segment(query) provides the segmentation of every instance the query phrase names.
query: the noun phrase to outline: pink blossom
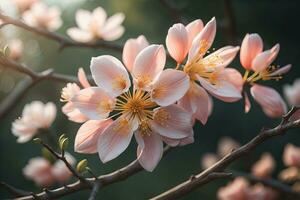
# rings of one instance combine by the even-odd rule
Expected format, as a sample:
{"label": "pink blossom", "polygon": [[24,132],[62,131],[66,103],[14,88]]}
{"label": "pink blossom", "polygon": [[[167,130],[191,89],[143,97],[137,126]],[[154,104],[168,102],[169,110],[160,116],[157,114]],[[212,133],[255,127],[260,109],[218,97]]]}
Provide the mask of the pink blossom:
{"label": "pink blossom", "polygon": [[150,45],[142,50],[136,55],[132,69],[130,70],[133,81],[133,91],[130,91],[131,83],[129,75],[124,66],[117,58],[106,55],[92,58],[90,68],[97,87],[86,88],[77,93],[71,100],[75,107],[78,109],[91,120],[82,125],[77,134],[75,144],[75,150],[86,153],[93,153],[97,150],[100,158],[102,162],[107,162],[119,156],[128,146],[134,134],[138,145],[137,156],[140,163],[147,171],[152,171],[158,163],[161,158],[163,150],[163,144],[162,137],[173,139],[182,139],[190,137],[193,133],[192,126],[192,116],[188,112],[174,104],[178,100],[185,94],[189,87],[189,78],[184,72],[176,70],[170,69],[163,70],[166,59],[166,54],[162,45]]}
{"label": "pink blossom", "polygon": [[248,194],[248,198],[246,199],[251,200],[253,199],[258,200],[273,200],[277,199],[278,195],[278,193],[274,190],[261,184],[257,184],[253,186],[252,186],[249,191]]}
{"label": "pink blossom", "polygon": [[35,158],[31,158],[28,163],[23,170],[23,174],[29,179],[33,180],[36,184],[40,186],[45,187],[52,185],[54,181],[54,178],[51,172],[51,164],[49,161],[42,157],[37,157]]}
{"label": "pink blossom", "polygon": [[285,147],[283,154],[283,161],[286,166],[294,166],[300,168],[300,148],[295,146],[291,144],[287,144]]}
{"label": "pink blossom", "polygon": [[[68,180],[69,180],[72,175],[71,171],[69,170],[63,161],[59,160],[57,160],[52,166],[51,171],[52,175],[56,181],[63,183],[64,183]],[[67,152],[65,153],[65,157],[68,162],[71,166],[75,164],[76,160],[75,159],[72,155]]]}
{"label": "pink blossom", "polygon": [[240,147],[240,144],[231,138],[227,137],[222,137],[219,142],[218,145],[218,155],[221,157],[223,157],[230,153],[234,150]]}
{"label": "pink blossom", "polygon": [[[279,93],[273,89],[269,87],[263,86],[256,84],[257,81],[277,80],[281,79],[283,74],[287,73],[290,70],[291,66],[290,64],[280,68],[271,65],[276,58],[279,52],[280,47],[279,44],[274,45],[271,49],[263,51],[263,42],[261,38],[258,34],[254,33],[255,34],[247,34],[243,40],[241,47],[240,56],[240,60],[242,65],[246,70],[244,77],[244,83],[248,83],[252,86],[251,90],[251,94],[253,97],[261,106],[266,115],[273,118],[280,117],[285,114],[287,109],[285,103]],[[245,103],[245,112],[249,112],[251,106],[248,95],[244,91]],[[254,72],[250,75],[251,71]]]}
{"label": "pink blossom", "polygon": [[[23,173],[28,179],[32,180],[38,185],[42,187],[46,187],[50,186],[55,182],[65,183],[72,175],[72,174],[63,161],[59,160],[58,160],[52,164],[46,159],[42,157],[37,157],[29,160],[28,164],[24,167],[23,172]],[[72,155],[67,152],[66,151],[65,156],[67,160],[71,166],[75,164],[75,159]]]}
{"label": "pink blossom", "polygon": [[105,10],[101,7],[96,7],[92,12],[85,10],[80,9],[76,13],[76,18],[75,16],[76,22],[78,27],[72,27],[67,30],[67,34],[74,40],[80,42],[92,42],[99,39],[102,39],[106,41],[111,41],[115,40],[119,38],[123,35],[125,28],[121,25],[125,17],[123,13],[117,13],[112,16],[108,18]]}
{"label": "pink blossom", "polygon": [[[67,115],[69,120],[72,121],[79,123],[81,123],[87,121],[88,119],[86,116],[77,109],[76,109],[71,101],[70,101],[73,96],[79,92],[81,88],[75,83],[69,83],[62,89],[61,96],[61,101],[66,103],[62,108],[62,112],[66,115]],[[82,87],[86,88],[91,87],[88,81],[85,73],[83,69],[81,68],[79,68],[78,73],[78,79]]]}
{"label": "pink blossom", "polygon": [[285,85],[283,89],[283,90],[285,97],[290,105],[293,106],[300,105],[300,78],[299,78],[294,81],[293,85]]}
{"label": "pink blossom", "polygon": [[16,136],[18,137],[17,142],[20,143],[24,143],[28,141],[37,134],[39,129],[46,129],[50,127],[54,120],[56,116],[56,108],[54,103],[50,102],[43,104],[42,102],[38,101],[34,101],[29,104],[26,104],[23,110],[22,115],[21,117],[15,120],[12,124],[12,133]]}
{"label": "pink blossom", "polygon": [[40,28],[43,28],[52,31],[54,31],[61,27],[63,23],[61,17],[61,11],[58,7],[54,6],[48,6],[45,4],[41,2],[36,2],[38,3],[33,4],[30,9],[24,12],[22,16],[23,19],[28,25]]}
{"label": "pink blossom", "polygon": [[227,186],[223,187],[218,190],[218,199],[221,200],[248,200],[248,198],[249,184],[247,180],[241,177],[239,177],[235,179],[230,183]]}
{"label": "pink blossom", "polygon": [[15,60],[16,60],[20,59],[23,53],[23,49],[24,49],[23,43],[22,41],[18,39],[13,39],[15,40],[11,40],[8,44],[9,52],[9,58]]}
{"label": "pink blossom", "polygon": [[296,181],[300,179],[300,169],[297,167],[289,167],[285,169],[280,172],[278,176],[280,180],[287,182],[291,182]]}
{"label": "pink blossom", "polygon": [[206,169],[210,167],[215,164],[218,160],[219,159],[217,155],[212,153],[207,153],[203,155],[201,161],[201,163],[202,169]]}
{"label": "pink blossom", "polygon": [[257,177],[262,178],[270,178],[275,167],[275,161],[271,155],[272,154],[266,153],[264,153],[261,157],[252,167],[252,174]]}
{"label": "pink blossom", "polygon": [[243,82],[242,77],[237,70],[230,68],[226,68],[231,62],[237,54],[239,47],[226,46],[206,56],[208,50],[211,46],[215,37],[216,31],[216,21],[214,17],[203,28],[203,24],[201,20],[197,20],[186,26],[182,24],[175,24],[169,29],[166,41],[167,48],[171,56],[177,63],[177,68],[180,69],[182,63],[188,56],[186,64],[183,67],[183,71],[189,76],[191,81],[189,90],[185,96],[179,101],[179,105],[190,112],[193,113],[195,118],[205,124],[209,115],[211,114],[212,103],[207,91],[213,96],[227,102],[233,102],[238,100],[242,97],[241,92]]}
{"label": "pink blossom", "polygon": [[23,12],[27,10],[34,4],[40,0],[12,0],[12,1],[16,6],[19,10],[21,12]]}

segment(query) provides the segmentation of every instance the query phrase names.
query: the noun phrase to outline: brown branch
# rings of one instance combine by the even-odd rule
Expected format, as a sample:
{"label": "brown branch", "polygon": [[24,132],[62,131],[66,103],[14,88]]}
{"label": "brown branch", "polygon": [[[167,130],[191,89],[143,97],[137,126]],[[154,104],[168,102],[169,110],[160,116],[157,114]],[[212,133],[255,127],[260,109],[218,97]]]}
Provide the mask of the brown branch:
{"label": "brown branch", "polygon": [[16,188],[4,182],[1,182],[0,185],[2,187],[15,197],[20,197],[22,196],[29,195],[32,193],[30,192],[19,189]]}
{"label": "brown branch", "polygon": [[67,47],[76,47],[97,48],[101,48],[122,52],[122,46],[115,44],[109,43],[102,41],[101,41],[94,43],[82,43],[71,40],[69,38],[65,37],[53,32],[48,31],[44,29],[39,28],[30,26],[26,24],[20,20],[9,17],[0,12],[0,19],[4,22],[5,26],[9,25],[10,24],[19,27],[28,31],[36,34],[51,40],[55,41],[60,45],[60,49],[63,49]]}
{"label": "brown branch", "polygon": [[38,138],[39,139],[39,143],[45,147],[55,158],[64,162],[64,163],[71,172],[73,175],[74,176],[80,180],[82,182],[86,182],[85,178],[83,177],[79,174],[77,172],[67,160],[63,153],[64,151],[60,154],[58,153],[54,150],[47,144],[40,139]]}
{"label": "brown branch", "polygon": [[29,76],[31,78],[26,78],[20,81],[11,93],[1,102],[0,107],[0,119],[4,118],[26,93],[28,90],[41,81],[46,80],[57,82],[65,83],[72,82],[78,83],[78,81],[77,77],[55,73],[54,74],[52,69],[50,69],[40,72],[36,72],[32,70],[28,67],[22,64],[20,64],[14,61],[3,56],[0,56],[0,65],[4,67],[24,74]]}
{"label": "brown branch", "polygon": [[[111,184],[122,181],[137,173],[138,172],[143,170],[137,159],[136,160],[132,162],[128,165],[111,173],[104,175],[99,176],[96,180],[96,178],[86,178],[84,182],[77,181],[77,182],[67,185],[68,186],[58,188],[53,190],[49,190],[46,192],[44,191],[35,195],[40,198],[43,199],[53,199],[61,197],[78,191],[89,189],[93,189],[94,183],[98,183],[101,187],[102,188]],[[27,195],[17,199],[21,200],[31,200],[35,198],[31,195]],[[169,151],[170,147],[167,146],[164,150],[164,156]]]}
{"label": "brown branch", "polygon": [[290,186],[283,183],[277,180],[273,179],[262,179],[246,173],[234,171],[229,171],[231,172],[233,177],[243,177],[253,183],[260,183],[266,186],[274,189],[288,196],[293,197],[298,199],[299,198],[300,200],[300,193],[296,191],[293,190]]}
{"label": "brown branch", "polygon": [[[264,129],[255,137],[250,141],[244,145],[237,149],[233,151],[221,159],[211,167],[198,174],[191,180],[190,179],[180,184],[153,198],[153,200],[171,199],[175,199],[180,197],[190,192],[198,187],[202,185],[201,179],[207,180],[206,183],[210,183],[213,179],[208,177],[212,174],[218,172],[222,172],[233,162],[243,156],[247,155],[259,145],[269,139],[276,136],[280,135],[284,135],[287,130],[300,127],[300,119],[292,122],[288,121],[285,123],[281,123],[273,129]],[[300,109],[300,107],[291,109],[293,110]],[[285,119],[286,115],[282,118]],[[201,184],[197,183],[198,180]],[[286,116],[289,118],[292,116]]]}
{"label": "brown branch", "polygon": [[99,190],[101,185],[97,182],[95,182],[93,186],[93,188],[89,198],[89,200],[95,200],[96,198],[96,196]]}

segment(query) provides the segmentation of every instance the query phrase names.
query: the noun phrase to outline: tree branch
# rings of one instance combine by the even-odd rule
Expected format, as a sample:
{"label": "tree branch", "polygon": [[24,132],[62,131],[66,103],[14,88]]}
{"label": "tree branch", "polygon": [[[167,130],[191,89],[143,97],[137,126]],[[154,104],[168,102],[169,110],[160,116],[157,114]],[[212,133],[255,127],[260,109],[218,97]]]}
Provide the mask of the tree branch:
{"label": "tree branch", "polygon": [[4,182],[1,182],[0,185],[2,187],[5,189],[11,194],[16,197],[19,197],[28,195],[32,194],[30,192],[19,189],[16,188]]}
{"label": "tree branch", "polygon": [[[34,195],[42,199],[53,199],[61,197],[79,191],[89,189],[93,189],[94,183],[98,183],[101,187],[102,188],[109,185],[126,179],[140,171],[144,170],[143,169],[139,163],[137,159],[136,160],[132,162],[126,166],[111,173],[104,175],[98,176],[98,178],[86,178],[84,182],[77,181],[77,182],[68,185],[64,187],[62,187],[52,190],[48,190],[48,192],[43,191],[43,192]],[[27,195],[17,199],[21,200],[32,200],[35,198],[31,195]],[[166,154],[170,149],[171,148],[167,146],[164,150],[164,157]]]}
{"label": "tree branch", "polygon": [[0,19],[4,22],[5,26],[10,24],[19,27],[28,31],[36,34],[51,40],[55,41],[60,45],[60,49],[63,49],[67,47],[76,47],[97,48],[101,48],[122,52],[122,46],[115,44],[109,43],[102,41],[101,41],[94,43],[82,43],[71,40],[69,38],[65,37],[53,32],[48,31],[44,29],[33,27],[26,24],[20,20],[12,18],[3,14],[0,11]]}
{"label": "tree branch", "polygon": [[[241,157],[246,155],[256,148],[258,146],[267,140],[273,137],[280,135],[284,135],[287,130],[300,127],[300,119],[297,120],[292,122],[285,120],[285,123],[281,123],[273,129],[264,129],[255,137],[250,141],[244,145],[237,149],[233,151],[221,159],[211,167],[196,175],[192,180],[190,179],[151,199],[154,200],[158,200],[175,199],[180,197],[190,192],[203,184],[202,180],[206,180],[205,184],[210,182],[215,179],[210,177],[211,175],[218,172],[222,172],[233,162]],[[283,120],[292,116],[288,115],[283,117]],[[293,112],[300,109],[300,107],[295,107]]]}
{"label": "tree branch", "polygon": [[93,188],[89,198],[89,200],[96,200],[96,196],[100,188],[100,184],[97,182],[95,182],[93,186]]}

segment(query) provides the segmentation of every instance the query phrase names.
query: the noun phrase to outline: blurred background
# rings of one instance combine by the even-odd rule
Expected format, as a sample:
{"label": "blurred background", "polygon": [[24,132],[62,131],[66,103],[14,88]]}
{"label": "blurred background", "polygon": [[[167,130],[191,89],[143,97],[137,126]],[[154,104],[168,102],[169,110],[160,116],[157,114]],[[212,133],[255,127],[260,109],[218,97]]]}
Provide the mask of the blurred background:
{"label": "blurred background", "polygon": [[[117,183],[101,190],[98,195],[98,199],[146,199],[158,194],[188,178],[191,174],[195,174],[201,170],[201,158],[204,153],[215,152],[218,141],[222,136],[230,136],[242,144],[254,137],[263,126],[270,127],[277,124],[279,120],[268,118],[257,104],[252,101],[252,108],[248,115],[244,113],[243,100],[230,104],[214,99],[214,110],[206,125],[196,124],[195,129],[195,143],[182,147],[173,149],[167,156],[163,158],[153,173],[141,172],[122,182]],[[69,121],[61,111],[60,92],[63,84],[44,81],[31,89],[0,123],[0,180],[29,191],[37,192],[41,190],[23,176],[22,169],[32,157],[41,156],[41,147],[31,142],[23,144],[17,144],[16,139],[11,132],[11,123],[20,116],[24,105],[34,100],[39,100],[44,102],[53,101],[57,106],[58,114],[53,127],[55,134],[66,133],[71,141],[69,152],[75,156],[77,160],[87,158],[93,171],[97,174],[105,174],[126,165],[136,157],[136,145],[133,141],[129,148],[118,158],[104,165],[100,161],[97,155],[85,155],[74,153],[72,147],[75,135],[80,125]],[[236,34],[239,43],[246,33],[259,33],[264,41],[265,49],[270,47],[280,42],[281,48],[276,64],[282,65],[291,63],[294,68],[280,81],[270,81],[266,83],[276,88],[282,95],[282,86],[287,83],[291,84],[295,78],[300,76],[299,26],[300,22],[299,11],[300,2],[296,0],[231,0],[236,26]],[[100,5],[111,15],[117,12],[123,12],[126,16],[124,24],[126,31],[122,38],[114,42],[122,45],[129,38],[144,34],[151,43],[159,43],[164,44],[168,28],[175,23],[168,10],[157,0],[44,0],[48,3],[62,7],[64,25],[56,32],[65,35],[66,29],[75,25],[74,15],[76,10],[80,8],[91,10]],[[112,54],[121,59],[121,54],[100,49],[90,49],[68,48],[59,52],[57,43],[32,34],[12,26],[5,26],[0,32],[0,43],[2,48],[10,39],[19,38],[24,42],[25,52],[20,61],[36,71],[41,71],[48,68],[53,68],[59,73],[75,75],[79,67],[83,67],[89,75],[89,64],[91,57],[106,54]],[[223,28],[226,23],[223,0],[171,0],[176,7],[181,8],[185,18],[189,21],[199,18],[206,22],[215,16],[219,25],[215,42],[213,47],[217,49],[231,43],[231,39]],[[270,152],[276,159],[277,164],[276,171],[282,170],[283,166],[281,157],[284,145],[289,142],[300,146],[300,137],[299,130],[292,130],[296,133],[281,137],[277,137],[265,143],[245,158],[234,163],[230,168],[248,172],[251,164],[257,160],[262,152]],[[13,89],[16,83],[25,76],[0,67],[0,99],[4,99]],[[185,199],[216,199],[216,191],[226,181],[215,181],[182,198]],[[0,7],[6,13],[13,16],[15,11],[8,0],[0,0]],[[61,198],[64,199],[87,199],[89,191],[84,191]],[[230,65],[243,72],[238,59]],[[9,197],[8,193],[1,189],[0,195],[1,199]],[[168,67],[175,63],[169,62]]]}

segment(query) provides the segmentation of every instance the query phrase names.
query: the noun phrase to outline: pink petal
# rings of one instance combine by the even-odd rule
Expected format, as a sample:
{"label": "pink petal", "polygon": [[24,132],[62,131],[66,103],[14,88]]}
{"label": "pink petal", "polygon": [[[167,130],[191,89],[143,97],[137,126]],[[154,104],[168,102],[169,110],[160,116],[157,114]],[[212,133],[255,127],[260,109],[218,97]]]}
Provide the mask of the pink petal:
{"label": "pink petal", "polygon": [[280,48],[278,43],[272,49],[264,51],[265,52],[260,53],[256,56],[252,62],[251,68],[256,72],[260,72],[264,70],[274,61],[278,54]]}
{"label": "pink petal", "polygon": [[266,115],[273,118],[280,117],[287,112],[287,107],[285,103],[279,93],[275,90],[269,87],[263,86],[256,84],[255,85],[251,87],[251,94],[253,97],[261,106]]}
{"label": "pink petal", "polygon": [[119,117],[119,118],[106,128],[102,134],[100,134],[98,141],[98,153],[100,158],[103,163],[105,163],[115,158],[121,154],[129,145],[133,134],[133,127],[131,123],[125,118],[123,116]]}
{"label": "pink petal", "polygon": [[186,29],[188,33],[188,48],[189,50],[191,46],[194,39],[201,30],[203,29],[204,25],[201,19],[196,19],[198,20],[195,20],[189,23],[186,27]]}
{"label": "pink petal", "polygon": [[236,87],[237,90],[241,92],[243,88],[244,82],[242,75],[241,76],[240,72],[233,68],[225,68],[225,69],[221,71],[219,75],[223,80],[227,81]]}
{"label": "pink petal", "polygon": [[138,144],[137,153],[138,160],[142,167],[148,171],[152,172],[157,165],[161,159],[163,154],[163,143],[160,137],[160,136],[153,132],[148,135],[143,135],[138,130],[135,134],[135,137]]}
{"label": "pink petal", "polygon": [[212,18],[205,26],[202,30],[194,39],[192,43],[191,47],[189,51],[188,58],[188,62],[190,62],[194,59],[203,56],[211,46],[214,40],[216,33],[216,22],[215,18]]}
{"label": "pink petal", "polygon": [[100,134],[102,134],[105,129],[113,122],[111,119],[107,119],[109,120],[99,120],[101,121],[96,120],[92,120],[88,121],[82,125],[79,129],[75,138],[74,146],[74,150],[79,153],[84,153],[89,154],[98,152],[97,151],[97,142]]}
{"label": "pink petal", "polygon": [[202,86],[213,96],[223,101],[228,102],[233,102],[237,101],[242,98],[240,91],[236,88],[236,86],[229,82],[221,79],[217,85],[213,85],[209,82],[201,77],[198,77],[198,79]]}
{"label": "pink petal", "polygon": [[78,73],[78,78],[81,85],[85,88],[91,87],[91,86],[88,81],[85,73],[83,69],[84,68],[79,68]]}
{"label": "pink petal", "polygon": [[178,103],[178,104],[186,110],[192,113],[193,113],[194,117],[199,120],[203,124],[205,124],[210,114],[211,101],[209,96],[205,90],[197,84],[196,83],[192,83],[191,82],[189,91],[186,94]]}
{"label": "pink petal", "polygon": [[[106,12],[102,7],[98,7],[94,9],[92,13],[93,21],[94,22],[91,22],[95,24],[88,24],[91,26],[92,25],[97,26],[98,29],[102,28],[106,20],[107,16]],[[87,22],[88,21],[84,22],[87,23]]]}
{"label": "pink petal", "polygon": [[155,110],[154,115],[154,119],[151,125],[152,130],[158,133],[163,136],[173,139],[179,139],[184,138],[190,135],[192,127],[192,116],[191,114],[180,107],[176,105],[170,105],[170,106],[159,108]]}
{"label": "pink petal", "polygon": [[112,33],[112,31],[116,29],[117,26],[118,28],[123,21],[124,21],[125,17],[126,16],[122,13],[117,13],[112,16],[108,18],[103,28],[102,32],[103,34],[107,34]]}
{"label": "pink petal", "polygon": [[172,58],[178,62],[176,63],[182,63],[186,56],[188,51],[188,34],[186,29],[184,25],[179,23],[178,24],[174,24],[168,31],[168,33],[166,39],[166,45],[169,52]]}
{"label": "pink petal", "polygon": [[108,41],[113,41],[118,39],[124,34],[125,30],[126,29],[122,26],[119,26],[111,30],[110,31],[109,33],[108,31],[106,32],[101,33],[101,35],[103,39],[103,40]]}
{"label": "pink petal", "polygon": [[246,92],[244,92],[245,107],[245,113],[248,113],[250,111],[251,107],[251,103],[248,96]]}
{"label": "pink petal", "polygon": [[92,17],[91,12],[90,12],[86,10],[80,9],[76,12],[75,19],[77,24],[80,29],[85,30],[87,31],[89,27],[90,21],[91,23]]}
{"label": "pink petal", "polygon": [[287,64],[289,65],[285,65],[284,67],[281,67],[275,71],[269,74],[269,76],[275,76],[282,75],[288,72],[289,72],[290,68],[291,70],[292,65],[291,64]]}
{"label": "pink petal", "polygon": [[224,46],[226,47],[221,48],[218,50],[212,53],[204,58],[202,59],[208,61],[208,63],[213,62],[211,63],[215,63],[215,65],[217,65],[212,67],[222,68],[227,66],[232,62],[236,55],[239,50],[239,47],[228,46]]}
{"label": "pink petal", "polygon": [[263,48],[263,42],[261,38],[258,34],[254,33],[255,34],[246,34],[246,35],[243,40],[241,47],[240,56],[240,60],[242,65],[245,69],[250,70],[251,68],[251,64],[253,60],[258,54],[262,52]]}
{"label": "pink petal", "polygon": [[102,56],[92,58],[90,67],[93,78],[96,84],[114,96],[118,96],[123,93],[127,91],[130,87],[131,83],[130,82],[129,76],[126,70],[126,69],[120,61],[116,58],[112,56],[106,55]]}
{"label": "pink petal", "polygon": [[187,91],[189,88],[189,77],[183,72],[178,70],[170,69],[166,69],[160,74],[159,78],[155,82],[153,86],[153,90],[151,92],[151,96],[154,102],[161,106],[167,106],[174,103],[184,96],[184,95]]}
{"label": "pink petal", "polygon": [[91,42],[94,38],[94,37],[90,32],[76,28],[70,28],[67,30],[67,34],[75,41],[82,42],[82,43]]}
{"label": "pink petal", "polygon": [[146,89],[151,85],[154,80],[162,71],[165,65],[166,59],[166,53],[164,47],[161,45],[150,45],[142,50],[137,56],[134,63],[132,71],[133,78],[135,79],[135,86],[138,88],[142,89]]}
{"label": "pink petal", "polygon": [[192,128],[190,131],[189,137],[188,135],[187,137],[180,139],[174,139],[162,136],[161,137],[162,140],[168,145],[172,147],[179,146],[183,146],[194,143],[194,132]]}
{"label": "pink petal", "polygon": [[123,62],[129,71],[131,72],[133,67],[134,62],[139,52],[140,52],[149,45],[149,44],[145,36],[141,35],[135,39],[128,39],[125,44],[123,50]]}
{"label": "pink petal", "polygon": [[99,120],[108,117],[109,113],[113,110],[115,102],[115,99],[112,97],[102,89],[98,87],[92,87],[81,90],[70,100],[74,103],[74,107],[80,110],[80,112],[88,117],[93,120]]}

